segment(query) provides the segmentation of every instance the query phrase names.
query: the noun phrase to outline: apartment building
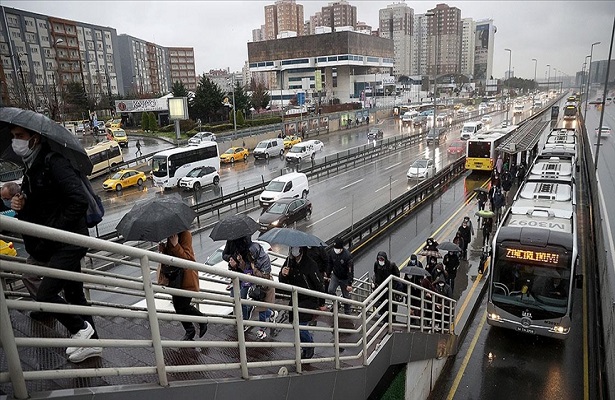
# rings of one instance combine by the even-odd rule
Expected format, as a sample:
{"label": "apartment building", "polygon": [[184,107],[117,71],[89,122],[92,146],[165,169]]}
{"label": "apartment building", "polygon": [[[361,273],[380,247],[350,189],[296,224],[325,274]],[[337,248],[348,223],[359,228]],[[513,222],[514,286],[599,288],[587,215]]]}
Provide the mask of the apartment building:
{"label": "apartment building", "polygon": [[295,0],[278,0],[272,5],[268,5],[264,7],[265,14],[264,35],[264,40],[271,40],[275,39],[284,32],[294,32],[298,36],[302,36],[304,27],[304,16],[303,5],[297,4]]}
{"label": "apartment building", "polygon": [[393,40],[395,56],[395,64],[393,68],[393,72],[395,76],[405,75],[409,77],[412,73],[412,57],[413,51],[412,47],[413,41],[414,10],[404,3],[396,3],[387,6],[387,8],[379,10],[379,36]]}
{"label": "apartment building", "polygon": [[190,47],[168,47],[171,81],[171,85],[178,81],[182,83],[187,90],[195,91],[198,83],[197,80],[195,68],[194,53],[194,48]]}

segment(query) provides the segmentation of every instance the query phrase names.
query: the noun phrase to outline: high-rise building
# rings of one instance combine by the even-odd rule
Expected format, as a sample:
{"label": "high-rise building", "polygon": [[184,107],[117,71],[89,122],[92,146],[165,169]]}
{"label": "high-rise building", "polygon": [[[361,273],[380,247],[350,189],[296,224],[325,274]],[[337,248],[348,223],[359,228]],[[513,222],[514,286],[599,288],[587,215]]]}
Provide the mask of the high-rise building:
{"label": "high-rise building", "polygon": [[336,2],[330,3],[326,6],[322,7],[321,12],[322,18],[322,22],[320,26],[325,26],[330,27],[334,32],[337,28],[346,27],[351,27],[355,28],[357,23],[357,7],[351,5],[345,0],[341,0]]}
{"label": "high-rise building", "polygon": [[493,20],[482,20],[476,22],[474,48],[474,66],[472,75],[474,79],[484,81],[492,76],[494,41],[494,37],[497,30],[493,24]]}
{"label": "high-rise building", "polygon": [[420,76],[427,75],[427,70],[429,50],[429,44],[427,32],[427,23],[428,17],[424,14],[415,14],[413,25],[413,40],[411,62],[411,75]]}
{"label": "high-rise building", "polygon": [[191,47],[168,47],[169,57],[171,85],[178,81],[182,83],[186,89],[192,91],[196,90],[198,82],[196,77],[194,57],[194,49]]}
{"label": "high-rise building", "polygon": [[464,18],[462,21],[462,30],[461,53],[461,73],[465,75],[474,76],[475,49],[476,35],[476,22],[471,18]]}
{"label": "high-rise building", "polygon": [[403,3],[397,3],[387,6],[387,8],[379,10],[379,35],[385,38],[392,39],[394,44],[395,61],[393,72],[396,77],[402,75],[409,76],[412,72],[412,55],[414,10]]}
{"label": "high-rise building", "polygon": [[120,57],[124,86],[124,93],[137,94],[135,95],[149,97],[168,93],[171,87],[170,80],[170,62],[167,48],[146,41],[126,34],[120,34],[118,38]]}
{"label": "high-rise building", "polygon": [[462,28],[461,17],[461,10],[456,7],[450,7],[446,4],[439,4],[435,7],[427,12],[433,15],[427,18],[427,24],[430,54],[428,60],[428,74],[431,76],[447,74],[460,74]]}
{"label": "high-rise building", "polygon": [[63,112],[70,112],[64,106],[63,95],[68,84],[73,83],[78,84],[86,94],[87,100],[90,105],[104,108],[111,105],[110,98],[115,95],[122,94],[122,80],[116,29],[32,13],[27,11],[0,6],[0,76],[4,76],[1,91],[3,104],[24,107],[50,113],[53,118],[59,118]]}
{"label": "high-rise building", "polygon": [[304,23],[304,18],[303,5],[297,4],[295,0],[277,0],[274,5],[267,5],[264,9],[265,11],[264,40],[272,40],[277,38],[283,32],[295,32],[297,36],[303,35]]}

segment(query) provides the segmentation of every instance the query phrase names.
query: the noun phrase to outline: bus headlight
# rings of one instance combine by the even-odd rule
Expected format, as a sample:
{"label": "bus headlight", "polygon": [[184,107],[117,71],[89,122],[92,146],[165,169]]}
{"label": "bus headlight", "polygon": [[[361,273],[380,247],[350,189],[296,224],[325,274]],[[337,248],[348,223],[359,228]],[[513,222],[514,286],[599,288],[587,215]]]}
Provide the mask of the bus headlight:
{"label": "bus headlight", "polygon": [[555,326],[552,328],[552,332],[554,332],[558,334],[566,334],[569,332],[570,328],[568,328],[561,326]]}
{"label": "bus headlight", "polygon": [[488,318],[495,321],[500,321],[501,319],[501,318],[498,314],[494,313],[490,313],[489,315],[488,313]]}

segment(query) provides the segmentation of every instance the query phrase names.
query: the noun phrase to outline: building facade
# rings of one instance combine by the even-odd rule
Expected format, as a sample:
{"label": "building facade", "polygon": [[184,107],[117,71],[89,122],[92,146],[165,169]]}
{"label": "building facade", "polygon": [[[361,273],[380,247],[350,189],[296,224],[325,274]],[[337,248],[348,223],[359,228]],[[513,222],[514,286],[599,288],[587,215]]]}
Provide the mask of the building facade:
{"label": "building facade", "polygon": [[166,94],[170,91],[171,85],[169,50],[166,48],[126,34],[122,34],[118,36],[118,41],[120,53],[120,61],[124,83],[123,92],[127,94],[134,95],[138,97],[149,97]]}
{"label": "building facade", "polygon": [[334,2],[322,7],[321,12],[322,20],[320,26],[325,26],[330,27],[334,32],[337,28],[346,27],[350,27],[355,28],[357,24],[357,7],[351,5],[345,0]]}
{"label": "building facade", "polygon": [[387,6],[387,8],[379,10],[379,34],[381,37],[393,40],[395,56],[395,64],[393,70],[395,76],[403,75],[408,76],[412,75],[413,36],[414,14],[414,10],[403,3],[396,3]]}
{"label": "building facade", "polygon": [[465,75],[474,75],[474,70],[476,34],[476,22],[471,18],[463,18],[462,23],[461,68],[461,73]]}
{"label": "building facade", "polygon": [[271,40],[275,39],[283,32],[295,32],[297,36],[302,36],[304,27],[304,18],[303,5],[297,4],[295,0],[278,0],[272,5],[268,5],[264,7],[265,14],[264,35],[264,40]]}
{"label": "building facade", "polygon": [[194,48],[190,47],[168,47],[170,71],[171,85],[178,81],[182,83],[187,90],[195,91],[198,84],[196,74],[194,56]]}
{"label": "building facade", "polygon": [[492,76],[494,44],[494,38],[497,31],[496,27],[493,24],[493,20],[482,20],[476,22],[474,48],[474,60],[473,79],[484,82]]}
{"label": "building facade", "polygon": [[427,73],[431,76],[447,74],[460,74],[461,52],[461,40],[462,34],[461,11],[458,7],[450,7],[446,4],[438,4],[436,7],[428,11],[427,26],[430,53],[428,61]]}

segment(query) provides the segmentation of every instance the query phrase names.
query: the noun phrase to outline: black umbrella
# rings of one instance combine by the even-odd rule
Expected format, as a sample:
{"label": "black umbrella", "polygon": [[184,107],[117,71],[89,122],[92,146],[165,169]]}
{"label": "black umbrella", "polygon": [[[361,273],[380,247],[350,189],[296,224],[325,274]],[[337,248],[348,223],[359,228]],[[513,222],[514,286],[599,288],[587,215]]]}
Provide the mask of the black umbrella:
{"label": "black umbrella", "polygon": [[452,242],[447,241],[438,245],[438,250],[443,251],[448,251],[461,252],[462,250],[459,246]]}
{"label": "black umbrella", "polygon": [[474,189],[474,192],[482,192],[487,193],[490,192],[486,189],[482,187],[479,187]]}
{"label": "black umbrella", "polygon": [[273,228],[259,237],[259,240],[265,241],[269,243],[274,243],[286,245],[292,247],[321,247],[327,245],[323,241],[314,235],[290,228]]}
{"label": "black umbrella", "polygon": [[428,271],[423,268],[416,266],[406,266],[401,269],[400,272],[401,273],[408,275],[417,276],[429,276],[430,274]]}
{"label": "black umbrella", "polygon": [[91,174],[92,168],[92,164],[82,145],[74,135],[64,127],[50,119],[44,115],[33,111],[10,107],[0,107],[0,122],[19,126],[41,134],[48,142],[52,151],[59,153],[68,159],[73,167],[87,175]]}
{"label": "black umbrella", "polygon": [[160,241],[172,235],[189,229],[196,216],[196,212],[179,199],[172,197],[159,197],[137,204],[121,219],[116,228],[119,233],[123,236],[125,240],[137,240]]}
{"label": "black umbrella", "polygon": [[233,240],[241,238],[241,237],[250,236],[259,229],[259,224],[250,217],[243,214],[237,214],[218,221],[214,226],[209,236],[215,241],[222,240]]}

